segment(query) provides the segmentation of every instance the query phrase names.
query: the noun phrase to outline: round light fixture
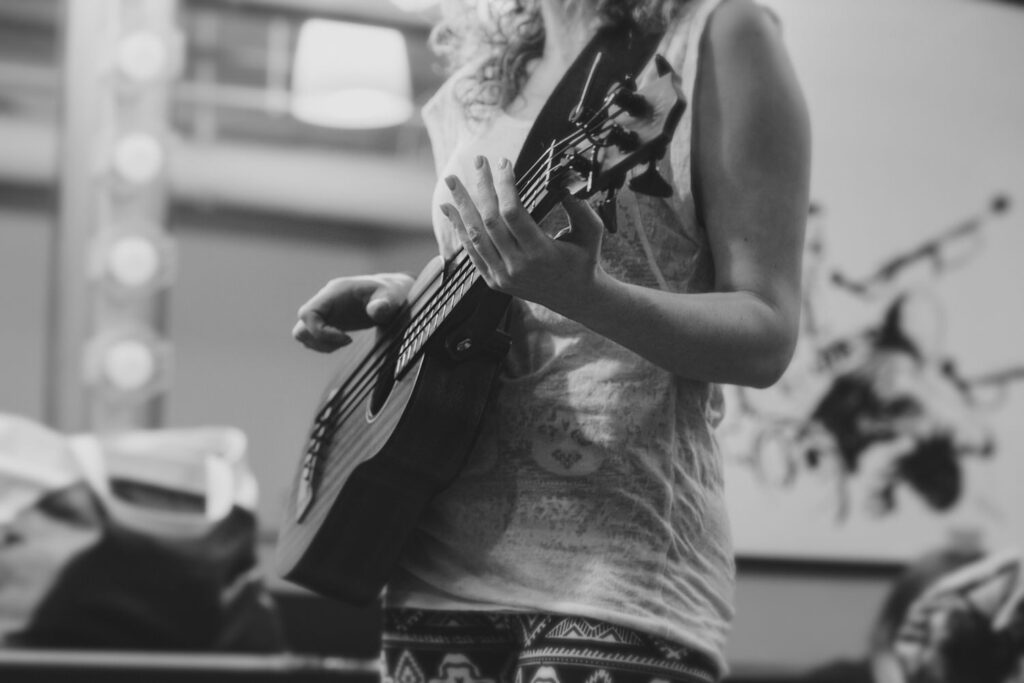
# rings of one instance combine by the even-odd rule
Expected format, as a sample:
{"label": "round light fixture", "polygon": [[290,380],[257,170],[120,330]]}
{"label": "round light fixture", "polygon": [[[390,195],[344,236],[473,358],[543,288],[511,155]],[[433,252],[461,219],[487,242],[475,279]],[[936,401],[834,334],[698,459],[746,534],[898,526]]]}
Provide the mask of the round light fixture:
{"label": "round light fixture", "polygon": [[164,163],[164,149],[157,138],[147,133],[133,132],[125,135],[115,143],[113,164],[115,171],[124,180],[132,184],[141,185],[155,180],[162,170]]}
{"label": "round light fixture", "polygon": [[142,340],[127,338],[112,343],[105,351],[102,358],[102,373],[107,382],[113,387],[124,392],[137,392],[149,386],[155,379],[157,372],[157,359],[151,346]]}
{"label": "round light fixture", "polygon": [[168,61],[168,52],[166,42],[156,33],[149,31],[140,31],[124,36],[119,40],[115,54],[115,61],[120,72],[125,76],[137,82],[145,82],[154,80],[166,72]]}
{"label": "round light fixture", "polygon": [[138,235],[131,235],[117,239],[108,251],[106,264],[108,273],[119,285],[129,288],[144,288],[154,282],[160,272],[161,260],[159,250],[152,240]]}

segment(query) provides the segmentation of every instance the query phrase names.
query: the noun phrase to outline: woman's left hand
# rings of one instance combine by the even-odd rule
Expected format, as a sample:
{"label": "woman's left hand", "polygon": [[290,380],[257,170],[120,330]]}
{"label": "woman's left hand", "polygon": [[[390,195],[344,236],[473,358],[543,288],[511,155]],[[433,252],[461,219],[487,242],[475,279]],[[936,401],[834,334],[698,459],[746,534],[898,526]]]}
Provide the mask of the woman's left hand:
{"label": "woman's left hand", "polygon": [[604,226],[596,212],[585,201],[569,196],[562,203],[570,219],[570,229],[567,235],[554,239],[546,234],[530,216],[517,194],[512,163],[503,158],[493,173],[486,158],[481,156],[475,160],[476,191],[472,196],[457,176],[449,176],[444,179],[452,195],[453,204],[442,204],[441,209],[451,223],[463,247],[488,286],[492,289],[543,305],[571,318],[575,308],[585,304],[592,293],[595,280],[602,274],[599,259]]}

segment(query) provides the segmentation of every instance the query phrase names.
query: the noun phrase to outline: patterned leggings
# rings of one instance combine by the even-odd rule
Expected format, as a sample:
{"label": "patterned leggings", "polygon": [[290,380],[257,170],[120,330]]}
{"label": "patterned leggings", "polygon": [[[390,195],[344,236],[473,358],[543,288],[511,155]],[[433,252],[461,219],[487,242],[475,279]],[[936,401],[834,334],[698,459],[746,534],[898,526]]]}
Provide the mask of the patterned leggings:
{"label": "patterned leggings", "polygon": [[626,628],[591,619],[530,613],[449,612],[390,608],[385,610],[383,638],[383,683],[710,683],[717,680],[713,662],[703,654],[659,638]]}

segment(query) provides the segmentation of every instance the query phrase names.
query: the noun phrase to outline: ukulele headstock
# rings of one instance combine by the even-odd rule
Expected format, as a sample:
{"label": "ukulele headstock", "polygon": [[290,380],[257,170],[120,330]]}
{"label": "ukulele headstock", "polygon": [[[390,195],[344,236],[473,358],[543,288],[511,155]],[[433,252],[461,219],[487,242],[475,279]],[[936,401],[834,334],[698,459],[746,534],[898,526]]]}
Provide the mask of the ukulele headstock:
{"label": "ukulele headstock", "polygon": [[570,115],[573,131],[560,140],[553,141],[545,154],[537,163],[543,194],[572,195],[578,198],[586,198],[605,191],[609,200],[626,182],[629,171],[643,164],[651,164],[645,172],[634,175],[629,181],[630,188],[638,193],[659,196],[670,196],[672,188],[657,172],[654,165],[664,154],[686,106],[680,87],[679,79],[662,57],[656,56],[657,76],[640,88],[629,82],[616,82],[607,91],[599,106],[592,111],[578,105]]}

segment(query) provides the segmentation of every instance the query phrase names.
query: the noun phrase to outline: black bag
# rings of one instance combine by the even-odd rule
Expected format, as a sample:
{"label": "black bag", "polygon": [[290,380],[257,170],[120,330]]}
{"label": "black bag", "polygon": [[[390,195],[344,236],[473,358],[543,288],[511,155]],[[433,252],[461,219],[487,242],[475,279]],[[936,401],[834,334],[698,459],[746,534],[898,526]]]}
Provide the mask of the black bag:
{"label": "black bag", "polygon": [[0,643],[7,646],[29,647],[260,652],[278,652],[286,649],[280,620],[257,568],[256,485],[245,461],[245,435],[232,428],[138,431],[102,438],[91,435],[64,436],[23,418],[0,415]]}

